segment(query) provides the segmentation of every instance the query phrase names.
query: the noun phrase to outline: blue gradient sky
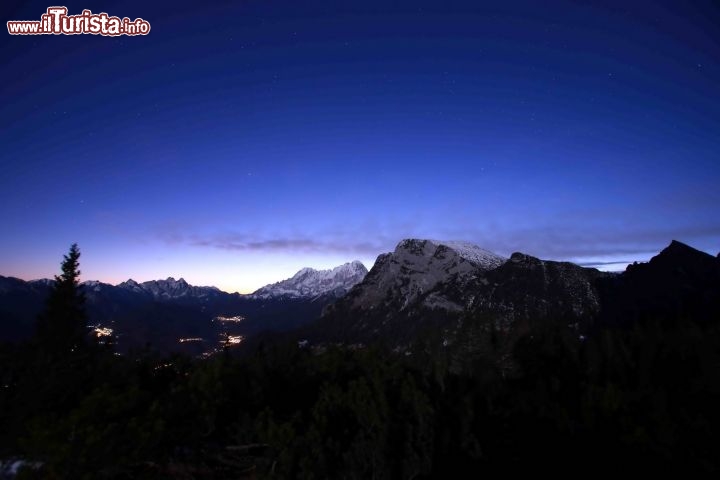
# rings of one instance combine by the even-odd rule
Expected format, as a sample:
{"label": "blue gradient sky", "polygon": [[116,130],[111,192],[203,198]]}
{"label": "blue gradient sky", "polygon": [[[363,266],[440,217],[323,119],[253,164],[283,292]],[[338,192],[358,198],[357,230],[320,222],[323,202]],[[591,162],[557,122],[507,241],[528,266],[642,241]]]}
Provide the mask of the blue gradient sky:
{"label": "blue gradient sky", "polygon": [[[72,15],[85,9],[149,21],[153,31],[146,37],[54,36],[0,36],[0,273],[28,279],[53,275],[70,243],[80,243],[84,278],[112,282],[182,276],[190,282],[245,292],[287,277],[303,266],[328,267],[358,258],[370,266],[377,255],[409,236],[468,240],[504,255],[518,250],[545,258],[597,263],[645,260],[676,238],[715,255],[720,247],[720,11],[717,2],[600,2],[583,6],[575,2],[412,2],[259,0],[235,2],[64,2]],[[9,1],[1,5],[2,21],[40,18],[50,3]]]}

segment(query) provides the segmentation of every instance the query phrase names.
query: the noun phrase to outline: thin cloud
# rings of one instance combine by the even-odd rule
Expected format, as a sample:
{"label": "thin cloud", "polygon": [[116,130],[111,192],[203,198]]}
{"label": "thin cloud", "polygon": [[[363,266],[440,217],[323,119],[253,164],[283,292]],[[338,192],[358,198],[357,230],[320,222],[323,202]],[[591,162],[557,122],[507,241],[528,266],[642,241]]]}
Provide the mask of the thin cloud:
{"label": "thin cloud", "polygon": [[701,242],[707,248],[720,242],[720,226],[692,226],[663,229],[633,229],[618,225],[591,226],[582,229],[571,225],[545,225],[531,228],[469,228],[465,231],[458,229],[422,233],[408,229],[394,234],[379,231],[369,232],[327,231],[312,237],[291,235],[274,237],[246,234],[237,232],[217,234],[183,234],[174,229],[163,230],[158,237],[167,244],[181,244],[237,252],[259,252],[338,253],[368,257],[373,257],[393,250],[398,242],[404,238],[443,238],[469,241],[489,250],[508,255],[516,251],[547,259],[575,261],[582,265],[597,266],[625,263],[647,259],[649,253],[658,252],[674,239],[702,248]]}
{"label": "thin cloud", "polygon": [[188,237],[181,237],[177,235],[166,235],[163,240],[174,243],[181,242],[192,246],[213,248],[227,251],[246,252],[287,252],[320,253],[334,252],[359,254],[367,256],[373,256],[384,251],[385,247],[381,242],[374,242],[362,240],[349,240],[342,238],[324,240],[301,237],[263,238],[252,237],[242,234],[219,234],[205,236],[195,235]]}
{"label": "thin cloud", "polygon": [[578,265],[584,267],[597,267],[613,265],[620,265],[632,263],[637,260],[629,260],[624,260],[611,261],[593,262],[579,262]]}

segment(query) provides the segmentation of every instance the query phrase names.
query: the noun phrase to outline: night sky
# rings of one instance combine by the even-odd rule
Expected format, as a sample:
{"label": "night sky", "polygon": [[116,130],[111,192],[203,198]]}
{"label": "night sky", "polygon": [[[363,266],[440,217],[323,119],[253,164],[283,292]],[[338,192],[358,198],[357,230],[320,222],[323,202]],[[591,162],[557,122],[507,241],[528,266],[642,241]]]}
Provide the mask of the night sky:
{"label": "night sky", "polygon": [[9,20],[37,20],[54,3],[2,1],[0,43],[0,274],[27,279],[52,276],[72,241],[81,245],[83,278],[111,282],[183,276],[190,283],[246,292],[289,276],[304,266],[328,268],[358,258],[368,266],[404,237],[467,240],[504,255],[519,251],[537,256],[620,269],[632,260],[646,260],[675,238],[716,255],[720,247],[720,6],[718,2],[541,2],[303,1],[62,2],[73,15],[84,10],[148,20],[152,29],[148,36],[114,38],[90,35],[10,36],[4,24]]}

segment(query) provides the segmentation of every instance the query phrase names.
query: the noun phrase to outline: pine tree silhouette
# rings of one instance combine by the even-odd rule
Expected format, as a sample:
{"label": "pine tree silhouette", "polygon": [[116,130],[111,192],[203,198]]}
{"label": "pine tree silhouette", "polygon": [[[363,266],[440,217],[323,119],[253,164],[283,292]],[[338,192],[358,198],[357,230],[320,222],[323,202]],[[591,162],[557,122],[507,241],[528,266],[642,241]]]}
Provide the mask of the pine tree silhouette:
{"label": "pine tree silhouette", "polygon": [[83,352],[88,348],[88,340],[87,319],[85,311],[85,296],[79,283],[80,272],[79,267],[80,252],[77,244],[72,244],[61,265],[62,274],[55,277],[53,289],[47,301],[45,312],[39,316],[37,333],[41,348],[47,353],[63,355],[70,355]]}

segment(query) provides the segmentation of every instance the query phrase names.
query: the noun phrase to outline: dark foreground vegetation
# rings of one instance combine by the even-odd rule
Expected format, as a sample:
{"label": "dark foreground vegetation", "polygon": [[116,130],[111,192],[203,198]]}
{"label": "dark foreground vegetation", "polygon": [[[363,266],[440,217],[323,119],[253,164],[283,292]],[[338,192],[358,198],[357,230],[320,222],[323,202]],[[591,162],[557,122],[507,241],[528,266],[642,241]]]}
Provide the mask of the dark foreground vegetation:
{"label": "dark foreground vegetation", "polygon": [[145,350],[118,357],[110,346],[90,343],[82,331],[82,295],[77,288],[77,258],[71,250],[32,342],[2,346],[0,353],[0,460],[23,459],[36,464],[20,473],[19,478],[125,479],[138,478],[218,479],[235,478],[474,478],[485,474],[565,471],[580,475],[603,473],[713,473],[720,464],[716,448],[720,441],[720,330],[717,323],[676,316],[602,328],[583,340],[573,330],[556,327],[539,328],[516,342],[511,360],[489,351],[458,362],[451,350],[416,345],[411,356],[373,348],[299,348],[296,343],[266,343],[241,356],[227,352],[202,361],[181,356],[162,357]]}

